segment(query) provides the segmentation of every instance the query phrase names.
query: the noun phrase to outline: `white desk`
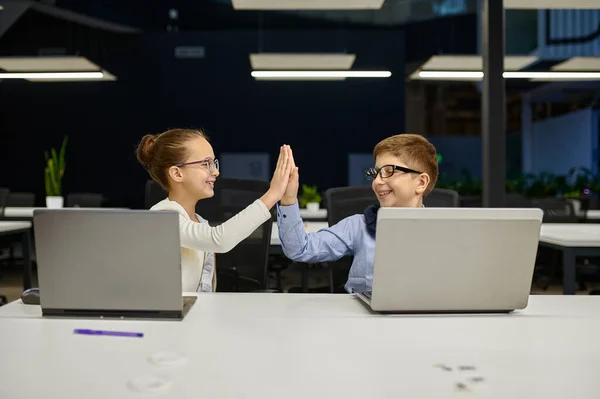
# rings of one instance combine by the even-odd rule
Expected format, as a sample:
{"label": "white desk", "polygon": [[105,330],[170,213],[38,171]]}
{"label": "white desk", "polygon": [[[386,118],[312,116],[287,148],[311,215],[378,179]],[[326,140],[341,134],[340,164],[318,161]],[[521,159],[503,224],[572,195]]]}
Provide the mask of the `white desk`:
{"label": "white desk", "polygon": [[[315,397],[354,399],[363,398],[542,398],[546,399],[597,398],[600,391],[598,332],[600,328],[600,298],[588,296],[532,296],[527,310],[510,315],[432,316],[382,316],[370,314],[358,300],[349,295],[273,294],[205,294],[200,297],[183,322],[162,322],[91,320],[41,320],[38,307],[16,303],[0,308],[0,353],[5,366],[0,374],[0,397],[16,399],[63,398],[84,398],[88,399],[157,397],[182,399],[217,398],[305,399]],[[162,376],[172,383],[162,394],[153,395],[136,393],[127,386],[131,379],[145,376]],[[128,338],[73,335],[75,327],[145,333],[144,338]],[[184,366],[162,367],[149,363],[149,357],[159,351],[176,351],[188,362]],[[470,376],[482,376],[485,381],[470,385],[471,392],[458,392],[455,385]],[[473,373],[454,371],[461,365],[477,367]],[[434,367],[438,362],[454,368],[451,373]]]}
{"label": "white desk", "polygon": [[21,232],[21,231],[25,230],[29,230],[32,226],[31,222],[18,221],[14,222],[6,221],[0,221],[0,234],[7,233]]}
{"label": "white desk", "polygon": [[[328,227],[328,222],[305,222],[304,225],[307,233],[316,232],[324,228]],[[271,246],[280,246],[281,242],[279,238],[278,228],[277,223],[273,223],[271,238]]]}
{"label": "white desk", "polygon": [[564,294],[572,295],[576,293],[576,281],[575,268],[577,256],[600,256],[600,225],[596,224],[556,224],[544,223],[541,228],[540,237],[540,243],[541,245],[561,250],[563,254],[563,290]]}
{"label": "white desk", "polygon": [[600,221],[600,210],[589,210],[584,214],[588,220]]}
{"label": "white desk", "polygon": [[0,236],[5,235],[20,235],[21,237],[23,254],[23,266],[24,270],[23,279],[23,284],[25,290],[31,288],[31,277],[32,273],[31,258],[31,233],[30,231],[33,223],[24,221],[0,221]]}
{"label": "white desk", "polygon": [[[6,207],[4,210],[4,219],[13,218],[33,218],[35,208],[36,209],[48,209],[44,207]],[[124,208],[96,208],[74,207],[65,208],[63,209],[76,210],[101,210],[120,209]]]}
{"label": "white desk", "polygon": [[325,220],[326,222],[328,214],[327,209],[320,208],[319,210],[315,212],[309,211],[309,210],[305,208],[301,208],[300,211],[300,215],[302,219],[307,220]]}

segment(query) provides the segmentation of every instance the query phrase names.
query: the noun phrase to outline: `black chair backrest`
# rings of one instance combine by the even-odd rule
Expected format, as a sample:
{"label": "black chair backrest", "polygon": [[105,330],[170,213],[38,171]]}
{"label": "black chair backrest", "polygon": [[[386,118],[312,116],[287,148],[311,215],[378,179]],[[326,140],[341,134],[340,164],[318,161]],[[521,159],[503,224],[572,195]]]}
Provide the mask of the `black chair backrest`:
{"label": "black chair backrest", "polygon": [[508,193],[505,197],[505,206],[508,208],[530,208],[534,206],[532,200],[519,193]]}
{"label": "black chair backrest", "polygon": [[33,207],[35,203],[35,194],[31,193],[11,192],[8,197],[6,204],[7,207]]}
{"label": "black chair backrest", "polygon": [[67,195],[67,207],[97,208],[102,207],[104,200],[103,194],[93,193],[71,193]]}
{"label": "black chair backrest", "polygon": [[[325,197],[327,205],[329,227],[336,224],[347,217],[357,214],[362,214],[367,207],[378,202],[375,194],[370,186],[350,186],[346,187],[332,188],[325,191]],[[332,271],[334,288],[334,292],[345,292],[343,287],[348,278],[348,273],[353,260],[353,256],[346,256],[334,262],[327,262]]]}
{"label": "black chair backrest", "polygon": [[455,190],[434,188],[424,199],[423,203],[425,207],[438,207],[442,208],[453,207],[460,207],[460,198],[459,194]]}
{"label": "black chair backrest", "polygon": [[377,203],[377,199],[375,194],[370,186],[352,186],[348,187],[330,188],[325,193],[326,200],[328,208],[328,224],[331,226],[337,223],[346,217],[357,214],[362,214],[368,206]]}
{"label": "black chair backrest", "polygon": [[548,198],[544,199],[533,200],[532,203],[533,207],[542,209],[544,213],[543,220],[544,223],[577,223],[579,220],[578,215],[575,213],[573,205],[567,200],[555,198]]}
{"label": "black chair backrest", "polygon": [[0,187],[0,216],[4,216],[4,209],[6,206],[9,194],[10,194],[10,190],[7,188]]}
{"label": "black chair backrest", "polygon": [[149,209],[157,203],[163,200],[168,197],[168,193],[162,189],[160,185],[153,180],[148,180],[145,186],[145,209]]}
{"label": "black chair backrest", "polygon": [[[273,220],[276,220],[275,207],[271,211],[271,218],[264,223],[248,237],[227,253],[216,253],[217,290],[222,292],[262,290],[267,288],[268,280],[268,261]],[[262,196],[269,188],[269,182],[226,178],[217,178],[214,189],[215,195],[211,198],[199,201],[196,207],[196,213],[206,220],[213,226],[221,224],[237,214]],[[155,181],[147,181],[146,188],[145,204],[147,209],[166,198],[168,194]]]}
{"label": "black chair backrest", "polygon": [[[264,223],[245,239],[229,252],[216,254],[217,278],[217,290],[223,292],[244,292],[268,289],[268,262],[273,220],[276,220],[275,206],[271,210],[271,218]],[[199,201],[195,211],[212,225],[218,225],[228,220],[243,210],[263,195],[269,188],[269,182],[264,181],[228,178],[218,178],[215,183],[215,194],[212,198]]]}
{"label": "black chair backrest", "polygon": [[[588,211],[598,209],[598,198],[594,195],[583,195],[576,199],[579,203],[579,212],[581,213],[580,217],[585,220],[588,215]],[[575,204],[574,207],[575,209]]]}

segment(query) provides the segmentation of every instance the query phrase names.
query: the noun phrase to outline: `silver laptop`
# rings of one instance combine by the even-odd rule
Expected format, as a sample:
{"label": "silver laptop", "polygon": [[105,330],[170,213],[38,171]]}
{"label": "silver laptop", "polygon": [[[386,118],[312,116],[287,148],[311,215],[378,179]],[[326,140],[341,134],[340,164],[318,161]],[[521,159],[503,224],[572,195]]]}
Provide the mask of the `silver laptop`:
{"label": "silver laptop", "polygon": [[372,292],[355,294],[377,312],[411,313],[486,313],[509,312],[527,307],[530,292],[543,214],[541,209],[453,208],[379,208],[377,219],[375,256]]}
{"label": "silver laptop", "polygon": [[174,212],[157,212],[142,210],[91,210],[67,209],[34,210],[34,228],[40,292],[40,304],[44,316],[56,316],[109,317],[143,319],[183,319],[196,297],[182,297],[182,285],[178,214]]}

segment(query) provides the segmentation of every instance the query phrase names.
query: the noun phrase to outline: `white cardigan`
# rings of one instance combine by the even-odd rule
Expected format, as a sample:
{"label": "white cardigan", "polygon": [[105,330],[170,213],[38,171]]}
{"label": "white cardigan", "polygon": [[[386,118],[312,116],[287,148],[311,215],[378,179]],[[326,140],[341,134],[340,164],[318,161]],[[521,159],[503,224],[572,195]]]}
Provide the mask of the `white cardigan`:
{"label": "white cardigan", "polygon": [[214,262],[208,262],[209,258],[214,260],[214,256],[209,252],[226,253],[247,237],[266,221],[271,218],[271,214],[262,201],[257,200],[239,213],[220,225],[212,227],[198,215],[196,215],[201,223],[194,222],[180,204],[167,198],[154,205],[151,209],[156,211],[167,210],[173,210],[179,213],[181,253],[182,287],[183,292],[210,291],[216,290],[216,275],[214,271]]}

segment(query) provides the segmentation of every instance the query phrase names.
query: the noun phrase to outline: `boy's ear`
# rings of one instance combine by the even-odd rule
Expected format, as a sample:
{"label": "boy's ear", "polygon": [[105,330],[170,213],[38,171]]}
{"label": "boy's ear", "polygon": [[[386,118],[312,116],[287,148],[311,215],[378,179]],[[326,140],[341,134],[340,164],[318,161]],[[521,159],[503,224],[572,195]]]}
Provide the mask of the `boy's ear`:
{"label": "boy's ear", "polygon": [[430,177],[427,173],[423,173],[419,175],[418,180],[418,184],[416,189],[416,193],[419,194],[423,194],[427,188],[430,182]]}
{"label": "boy's ear", "polygon": [[180,168],[176,166],[173,166],[169,168],[168,173],[170,177],[173,181],[177,183],[181,183],[183,180],[183,176]]}

